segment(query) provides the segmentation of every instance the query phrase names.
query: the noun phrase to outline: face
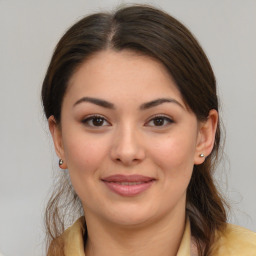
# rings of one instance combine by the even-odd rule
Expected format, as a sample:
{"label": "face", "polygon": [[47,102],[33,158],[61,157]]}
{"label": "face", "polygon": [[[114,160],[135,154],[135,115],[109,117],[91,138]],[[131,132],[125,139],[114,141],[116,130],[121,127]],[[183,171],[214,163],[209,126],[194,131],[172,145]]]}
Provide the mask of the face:
{"label": "face", "polygon": [[[49,122],[57,153],[64,161],[63,168],[68,168],[72,184],[82,203],[86,216],[122,225],[140,224],[155,221],[161,218],[181,215],[185,213],[186,190],[190,180],[194,164],[199,164],[204,161],[199,157],[200,153],[209,154],[206,147],[208,135],[205,135],[205,125],[200,124],[194,114],[188,110],[172,78],[163,65],[156,60],[127,51],[117,52],[108,50],[98,53],[85,62],[81,66],[72,77],[63,101],[61,116],[61,128],[56,124],[52,116]],[[214,126],[211,122],[210,126],[213,134]]]}

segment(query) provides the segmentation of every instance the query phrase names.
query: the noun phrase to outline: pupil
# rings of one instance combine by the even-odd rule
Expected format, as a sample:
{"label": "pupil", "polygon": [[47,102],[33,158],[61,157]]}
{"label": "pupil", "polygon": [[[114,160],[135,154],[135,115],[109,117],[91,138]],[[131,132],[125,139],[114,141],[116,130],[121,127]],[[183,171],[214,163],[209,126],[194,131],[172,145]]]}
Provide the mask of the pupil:
{"label": "pupil", "polygon": [[103,119],[101,118],[94,118],[93,121],[93,125],[96,126],[101,126],[103,123]]}
{"label": "pupil", "polygon": [[154,125],[158,126],[162,126],[164,122],[163,118],[156,118],[154,121]]}

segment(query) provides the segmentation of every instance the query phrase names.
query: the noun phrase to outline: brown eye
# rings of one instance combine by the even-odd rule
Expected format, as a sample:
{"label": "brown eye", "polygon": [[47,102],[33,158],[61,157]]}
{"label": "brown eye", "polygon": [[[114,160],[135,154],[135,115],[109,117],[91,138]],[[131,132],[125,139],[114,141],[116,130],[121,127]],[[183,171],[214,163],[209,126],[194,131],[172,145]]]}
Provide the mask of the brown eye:
{"label": "brown eye", "polygon": [[109,122],[107,122],[105,118],[100,116],[91,116],[87,118],[82,121],[82,123],[86,125],[86,126],[95,127],[109,126],[110,125]]}
{"label": "brown eye", "polygon": [[169,124],[173,123],[173,120],[165,116],[157,116],[153,118],[147,123],[148,126],[157,127],[161,127],[171,125]]}
{"label": "brown eye", "polygon": [[155,118],[153,121],[154,125],[157,126],[162,126],[163,125],[165,120],[163,119],[165,118],[160,117],[159,118]]}
{"label": "brown eye", "polygon": [[104,119],[99,117],[95,117],[97,118],[93,118],[92,121],[93,125],[96,126],[102,126],[104,122]]}

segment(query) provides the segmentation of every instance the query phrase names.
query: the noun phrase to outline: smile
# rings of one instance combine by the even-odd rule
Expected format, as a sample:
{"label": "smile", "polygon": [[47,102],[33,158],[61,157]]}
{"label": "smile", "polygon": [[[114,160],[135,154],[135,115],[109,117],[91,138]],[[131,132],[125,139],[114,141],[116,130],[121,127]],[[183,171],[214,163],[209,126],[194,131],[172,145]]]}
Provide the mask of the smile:
{"label": "smile", "polygon": [[130,186],[137,185],[145,183],[146,182],[111,182],[109,183],[114,183],[122,185],[129,185]]}
{"label": "smile", "polygon": [[141,193],[150,188],[152,184],[157,180],[155,178],[138,175],[114,175],[107,177],[102,179],[102,180],[109,189],[113,192],[119,195],[128,197],[135,196]]}

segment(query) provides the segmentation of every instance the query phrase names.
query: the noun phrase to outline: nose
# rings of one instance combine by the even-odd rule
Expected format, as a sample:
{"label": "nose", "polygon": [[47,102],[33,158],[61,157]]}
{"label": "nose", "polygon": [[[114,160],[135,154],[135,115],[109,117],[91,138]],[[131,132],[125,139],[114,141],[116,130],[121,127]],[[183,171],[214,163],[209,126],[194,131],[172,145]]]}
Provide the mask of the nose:
{"label": "nose", "polygon": [[113,137],[114,137],[111,149],[111,156],[112,160],[118,163],[122,164],[126,166],[130,166],[135,165],[139,163],[144,160],[145,156],[145,150],[143,146],[142,139],[138,132],[135,128],[129,127],[124,127],[117,130]]}

